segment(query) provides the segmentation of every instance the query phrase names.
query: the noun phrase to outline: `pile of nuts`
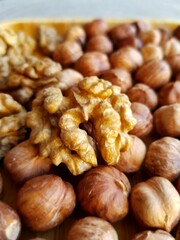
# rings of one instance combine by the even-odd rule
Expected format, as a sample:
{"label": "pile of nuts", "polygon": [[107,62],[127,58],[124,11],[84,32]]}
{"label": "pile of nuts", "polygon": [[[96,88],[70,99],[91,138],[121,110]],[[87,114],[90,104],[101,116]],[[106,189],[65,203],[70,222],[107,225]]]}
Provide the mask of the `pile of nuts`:
{"label": "pile of nuts", "polygon": [[[180,240],[180,27],[171,30],[166,27],[153,27],[150,23],[143,21],[136,21],[128,23],[120,23],[110,27],[107,21],[98,19],[82,24],[72,24],[62,36],[58,32],[58,28],[43,24],[37,27],[36,39],[23,32],[16,32],[11,29],[0,28],[0,157],[7,172],[9,176],[0,177],[0,192],[3,192],[3,182],[10,176],[11,181],[16,187],[16,202],[14,207],[0,200],[0,240],[15,240],[19,238],[24,225],[34,232],[34,237],[41,232],[45,232],[58,226],[73,214],[77,209],[82,213],[69,228],[68,233],[63,237],[69,240],[118,240],[118,230],[113,223],[119,223],[130,215],[132,223],[134,220],[139,227],[135,233],[128,233],[126,240]],[[64,178],[63,171],[68,172],[69,178]],[[32,238],[38,240],[43,238]]]}

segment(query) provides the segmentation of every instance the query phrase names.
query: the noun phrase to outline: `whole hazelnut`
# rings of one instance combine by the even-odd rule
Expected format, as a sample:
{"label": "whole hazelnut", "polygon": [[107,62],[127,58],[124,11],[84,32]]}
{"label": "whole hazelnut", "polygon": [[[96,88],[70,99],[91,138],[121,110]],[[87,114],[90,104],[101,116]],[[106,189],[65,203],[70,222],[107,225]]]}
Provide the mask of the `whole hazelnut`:
{"label": "whole hazelnut", "polygon": [[90,37],[98,35],[102,35],[107,33],[109,26],[108,28],[108,24],[105,20],[101,19],[96,19],[92,21],[86,24],[85,24],[84,28],[86,33],[88,37]]}
{"label": "whole hazelnut", "polygon": [[82,74],[75,70],[70,68],[69,68],[62,70],[57,77],[58,81],[57,85],[63,92],[63,90],[67,90],[72,87],[76,85],[82,80],[83,80],[83,78]]}
{"label": "whole hazelnut", "polygon": [[14,209],[10,207],[10,206],[5,203],[1,201],[0,202],[0,239],[5,240],[14,240],[18,239],[19,233],[20,235],[21,228],[21,224],[20,219],[18,215],[14,210]]}
{"label": "whole hazelnut", "polygon": [[20,143],[10,150],[6,155],[4,159],[4,164],[7,170],[14,181],[14,182],[19,183],[25,182],[27,180],[36,176],[42,175],[48,173],[50,170],[52,163],[50,159],[49,158],[45,158],[38,155],[38,148],[34,145],[28,140],[25,141]]}
{"label": "whole hazelnut", "polygon": [[180,103],[174,103],[176,104],[166,105],[161,107],[156,110],[154,114],[154,125],[157,132],[160,136],[164,136],[179,137],[180,135],[180,120],[179,122],[180,116]]}
{"label": "whole hazelnut", "polygon": [[131,88],[133,83],[132,82],[131,74],[125,70],[118,68],[113,68],[115,69],[111,69],[107,71],[102,74],[102,78],[109,81],[114,85],[120,86],[121,88],[121,92],[123,93],[127,92],[128,89]]}
{"label": "whole hazelnut", "polygon": [[58,44],[56,48],[53,53],[53,60],[60,63],[64,67],[65,67],[69,66],[77,61],[83,54],[83,52],[80,45],[77,42],[73,41],[65,41],[65,42]]}
{"label": "whole hazelnut", "polygon": [[107,55],[103,53],[99,52],[86,52],[75,64],[75,70],[79,71],[83,76],[91,76],[98,75],[102,74],[105,71],[109,69],[110,69],[110,64]]}
{"label": "whole hazelnut", "polygon": [[123,218],[127,215],[128,211],[128,197],[130,190],[130,185],[129,181],[125,175],[121,172],[115,168],[110,166],[98,166],[98,167],[91,169],[83,175],[78,183],[77,190],[77,195],[78,201],[81,207],[87,212],[91,214],[96,215],[110,222],[115,222]]}
{"label": "whole hazelnut", "polygon": [[133,23],[136,27],[138,35],[139,34],[143,32],[146,32],[150,30],[151,29],[151,25],[149,21],[141,20],[137,20],[139,21],[136,21]]}
{"label": "whole hazelnut", "polygon": [[133,238],[130,240],[175,240],[173,236],[169,233],[163,230],[158,230],[154,231],[146,230],[147,231],[143,231],[139,233]]}
{"label": "whole hazelnut", "polygon": [[157,140],[151,143],[147,151],[146,157],[144,163],[145,168],[147,172],[150,176],[160,176],[166,178],[171,181],[174,181],[180,174],[180,142],[178,139],[170,137],[164,137],[162,138]]}
{"label": "whole hazelnut", "polygon": [[137,49],[127,46],[129,47],[124,47],[114,52],[110,55],[110,62],[113,68],[120,68],[125,70],[129,72],[131,72],[135,70],[142,65],[143,61],[143,59],[141,54]]}
{"label": "whole hazelnut", "polygon": [[118,240],[118,236],[116,231],[112,225],[108,222],[100,218],[94,217],[89,216],[76,221],[72,226],[70,229],[68,233],[67,240],[92,240]]}
{"label": "whole hazelnut", "polygon": [[140,182],[134,186],[131,193],[131,197],[130,201],[132,209],[136,219],[140,225],[151,228],[158,228],[170,232],[173,228],[178,222],[180,218],[180,198],[179,194],[175,188],[169,180],[165,178],[161,177],[153,177],[144,182]]}
{"label": "whole hazelnut", "polygon": [[132,46],[130,47],[136,48],[138,49],[142,47],[142,43],[140,39],[137,37],[133,36],[129,36],[129,37],[124,38],[118,41],[118,44],[117,42],[116,47],[117,49],[122,48],[128,46]]}
{"label": "whole hazelnut", "polygon": [[142,46],[141,53],[143,57],[144,61],[145,62],[155,59],[160,60],[164,59],[163,58],[163,55],[162,48],[159,46],[152,44],[146,44],[146,46],[145,44],[143,48]]}
{"label": "whole hazelnut", "polygon": [[126,173],[134,172],[139,170],[142,164],[146,154],[146,146],[144,142],[139,138],[133,135],[130,135],[131,143],[131,144],[128,150],[124,152],[121,152],[121,154],[119,162],[115,165],[113,166],[115,167],[119,170]]}
{"label": "whole hazelnut", "polygon": [[124,23],[117,25],[110,29],[112,30],[109,31],[109,35],[113,42],[115,43],[122,39],[133,36],[137,35],[136,34],[136,26],[132,25],[134,24],[128,23]]}
{"label": "whole hazelnut", "polygon": [[66,33],[65,38],[66,41],[74,41],[82,45],[84,45],[86,40],[86,34],[84,29],[83,28],[83,27],[76,25],[75,26],[71,26]]}
{"label": "whole hazelnut", "polygon": [[176,54],[178,55],[174,55],[166,58],[166,60],[168,63],[172,71],[173,75],[175,75],[179,73],[180,71],[180,54]]}
{"label": "whole hazelnut", "polygon": [[176,188],[179,193],[180,193],[180,176],[179,176],[176,183]]}
{"label": "whole hazelnut", "polygon": [[157,30],[159,30],[161,34],[161,40],[160,45],[164,44],[165,42],[169,40],[172,36],[172,34],[171,30],[166,27],[161,27]]}
{"label": "whole hazelnut", "polygon": [[140,35],[140,38],[143,44],[145,45],[150,43],[152,44],[159,45],[161,41],[161,32],[157,29],[151,29],[151,30],[144,32],[143,31]]}
{"label": "whole hazelnut", "polygon": [[180,44],[179,40],[176,39],[176,38],[172,38],[168,40],[162,44],[162,48],[164,56],[164,57],[168,57],[173,56],[179,54],[180,54]]}
{"label": "whole hazelnut", "polygon": [[167,62],[166,62],[162,60],[153,59],[153,60],[146,62],[137,70],[136,75],[136,80],[139,82],[146,84],[154,89],[160,88],[168,82],[170,81],[171,74],[171,70]]}
{"label": "whole hazelnut", "polygon": [[17,208],[25,224],[34,231],[46,231],[55,227],[56,226],[61,224],[72,212],[74,210],[76,197],[73,188],[70,183],[64,181],[59,177],[55,175],[42,175],[44,176],[39,176],[31,179],[26,182],[20,189],[17,194]]}
{"label": "whole hazelnut", "polygon": [[144,104],[151,109],[157,108],[156,107],[158,103],[158,98],[156,92],[151,88],[148,85],[141,83],[137,84],[136,83],[133,87],[128,90],[127,94],[131,102],[138,102]]}
{"label": "whole hazelnut", "polygon": [[113,50],[113,45],[110,39],[105,35],[96,35],[98,36],[91,37],[88,41],[86,46],[86,50],[89,51],[94,51],[101,52],[107,54],[111,53]]}
{"label": "whole hazelnut", "polygon": [[174,29],[173,33],[173,37],[174,35],[179,41],[180,39],[180,26],[178,26]]}
{"label": "whole hazelnut", "polygon": [[158,94],[159,104],[160,105],[167,105],[175,103],[180,103],[180,81],[176,81],[174,82],[170,82],[164,85],[160,90]]}
{"label": "whole hazelnut", "polygon": [[132,102],[131,104],[131,108],[133,115],[135,118],[137,122],[134,128],[129,133],[138,137],[143,137],[148,135],[151,131],[153,127],[153,117],[148,107],[145,105],[141,103],[136,102]]}

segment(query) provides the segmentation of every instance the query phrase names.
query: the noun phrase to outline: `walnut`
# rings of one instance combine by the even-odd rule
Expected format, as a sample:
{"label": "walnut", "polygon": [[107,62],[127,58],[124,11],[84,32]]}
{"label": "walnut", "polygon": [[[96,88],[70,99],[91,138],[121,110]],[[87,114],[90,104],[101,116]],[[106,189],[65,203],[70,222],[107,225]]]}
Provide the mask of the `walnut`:
{"label": "walnut", "polygon": [[55,28],[49,26],[41,25],[38,29],[38,44],[40,48],[44,54],[50,54],[54,51],[57,46],[58,43],[62,40],[60,36],[58,36],[58,34]]}
{"label": "walnut", "polygon": [[135,119],[133,118],[128,97],[120,92],[120,88],[111,84],[110,82],[94,77],[89,77],[79,82],[76,88],[75,88],[70,91],[68,96],[63,96],[61,90],[56,87],[52,87],[46,88],[39,92],[32,105],[32,111],[27,114],[27,125],[32,129],[30,137],[31,142],[39,145],[40,153],[42,156],[51,158],[52,162],[56,165],[59,165],[62,161],[66,164],[70,171],[75,175],[79,174],[92,167],[97,165],[97,158],[93,140],[91,136],[88,135],[86,131],[80,128],[79,125],[88,121],[92,122],[93,135],[99,147],[101,153],[106,163],[110,165],[117,163],[120,157],[120,150],[126,150],[129,146],[129,139],[128,132],[135,126]]}
{"label": "walnut", "polygon": [[26,112],[22,106],[17,102],[8,94],[0,93],[0,158],[1,158],[8,152],[11,147],[15,146],[18,142],[24,138],[25,132],[25,127],[24,129],[25,124]]}
{"label": "walnut", "polygon": [[5,83],[6,86],[10,89],[11,89],[12,96],[14,96],[20,103],[24,104],[28,102],[31,98],[35,92],[36,92],[41,88],[47,85],[50,85],[57,84],[59,80],[58,81],[58,76],[61,72],[61,68],[60,64],[56,63],[49,58],[40,58],[32,57],[33,56],[26,58],[26,62],[22,63],[22,64],[15,67],[14,66],[14,71],[12,71]]}

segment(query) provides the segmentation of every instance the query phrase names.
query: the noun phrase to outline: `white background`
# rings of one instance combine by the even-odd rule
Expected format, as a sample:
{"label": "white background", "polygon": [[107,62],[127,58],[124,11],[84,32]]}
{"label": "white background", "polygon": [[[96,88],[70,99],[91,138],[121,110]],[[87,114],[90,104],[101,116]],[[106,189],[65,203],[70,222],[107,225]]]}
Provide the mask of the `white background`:
{"label": "white background", "polygon": [[33,17],[77,17],[81,18],[88,17],[99,17],[122,18],[145,18],[168,19],[173,20],[175,19],[180,20],[180,0],[123,0],[61,0],[0,0],[0,21],[4,21],[12,19],[28,17],[28,18]]}

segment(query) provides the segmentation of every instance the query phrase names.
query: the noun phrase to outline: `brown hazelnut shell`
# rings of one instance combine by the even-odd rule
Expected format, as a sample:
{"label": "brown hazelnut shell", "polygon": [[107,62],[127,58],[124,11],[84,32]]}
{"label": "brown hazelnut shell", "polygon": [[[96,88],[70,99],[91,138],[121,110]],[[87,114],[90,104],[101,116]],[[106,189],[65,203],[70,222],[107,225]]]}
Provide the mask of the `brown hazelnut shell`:
{"label": "brown hazelnut shell", "polygon": [[118,236],[116,231],[112,225],[108,222],[103,219],[95,217],[90,216],[88,217],[87,217],[77,220],[70,229],[68,233],[67,240],[92,240],[118,240]]}
{"label": "brown hazelnut shell", "polygon": [[79,71],[84,77],[86,76],[90,76],[99,75],[103,73],[105,71],[109,69],[110,69],[110,64],[107,55],[103,53],[99,52],[88,52],[78,59],[78,60],[75,64],[75,70]]}
{"label": "brown hazelnut shell", "polygon": [[135,84],[132,88],[128,90],[127,94],[131,102],[138,102],[144,104],[151,109],[157,108],[156,107],[158,103],[158,98],[156,92],[151,88],[148,85],[140,83],[139,84]]}
{"label": "brown hazelnut shell", "polygon": [[135,237],[130,240],[175,240],[173,236],[169,233],[165,231],[161,230],[152,231],[148,230],[144,231],[143,231],[134,236]]}
{"label": "brown hazelnut shell", "polygon": [[179,137],[180,135],[180,120],[179,122],[180,116],[180,103],[176,103],[174,104],[166,105],[159,108],[154,112],[154,125],[157,132],[160,136],[164,136]]}
{"label": "brown hazelnut shell", "polygon": [[159,139],[151,143],[147,151],[146,157],[144,163],[145,168],[147,172],[150,176],[160,176],[166,178],[171,181],[175,180],[180,174],[180,142],[178,139],[170,137],[165,137],[160,139]]}
{"label": "brown hazelnut shell", "polygon": [[175,188],[169,180],[165,178],[161,177],[153,177],[144,182],[141,182],[135,185],[132,190],[131,195],[130,203],[135,217],[139,224],[145,227],[152,228],[158,228],[170,232],[178,222],[180,218],[180,198],[179,194]]}
{"label": "brown hazelnut shell", "polygon": [[121,87],[121,92],[123,93],[127,92],[128,89],[131,88],[133,83],[132,82],[131,74],[125,70],[117,68],[113,68],[115,69],[111,69],[103,73],[101,77],[106,80],[110,81],[113,85],[116,85]]}
{"label": "brown hazelnut shell", "polygon": [[106,220],[110,222],[115,222],[121,219],[127,215],[128,211],[128,197],[130,190],[130,185],[129,181],[125,175],[121,172],[115,168],[110,166],[98,166],[98,167],[91,169],[86,173],[82,177],[78,183],[77,190],[77,195],[78,201],[81,207],[87,212],[93,215],[97,215],[97,216]]}
{"label": "brown hazelnut shell", "polygon": [[50,159],[49,158],[45,158],[38,155],[38,150],[36,146],[32,144],[29,140],[27,140],[17,145],[9,151],[6,155],[4,159],[4,164],[11,177],[15,183],[22,183],[29,179],[40,175],[47,174],[50,170],[52,163]]}
{"label": "brown hazelnut shell", "polygon": [[170,81],[171,74],[171,70],[168,64],[168,63],[163,60],[159,60],[153,59],[153,60],[146,62],[137,70],[136,75],[136,81],[139,82],[146,84],[154,89],[160,88],[168,82]]}
{"label": "brown hazelnut shell", "polygon": [[133,115],[135,118],[137,122],[135,126],[129,133],[136,136],[141,137],[147,136],[152,130],[153,126],[153,116],[150,111],[148,107],[145,105],[141,103],[136,102],[132,102],[131,104],[131,108]]}
{"label": "brown hazelnut shell", "polygon": [[113,45],[110,39],[105,35],[96,35],[98,36],[91,37],[88,41],[86,46],[86,50],[89,51],[96,51],[101,52],[107,54],[111,53],[113,50]]}
{"label": "brown hazelnut shell", "polygon": [[7,204],[1,201],[0,202],[0,239],[5,240],[9,240],[7,239],[14,240],[18,239],[19,233],[20,235],[21,228],[21,224],[20,219],[18,215],[14,209]]}
{"label": "brown hazelnut shell", "polygon": [[109,26],[108,28],[108,24],[105,20],[101,19],[94,19],[94,20],[85,24],[84,27],[86,33],[88,37],[90,37],[98,35],[106,34],[106,31],[107,33]]}
{"label": "brown hazelnut shell", "polygon": [[174,82],[170,82],[164,85],[160,90],[158,94],[159,104],[159,105],[163,106],[161,105],[167,105],[175,103],[180,103],[180,81],[176,81]]}
{"label": "brown hazelnut shell", "polygon": [[27,227],[28,227],[34,231],[46,231],[55,227],[60,224],[73,212],[75,205],[76,197],[73,188],[70,183],[64,181],[59,177],[55,175],[42,175],[44,176],[39,176],[31,179],[26,182],[20,189],[17,194],[17,198],[16,202],[17,208],[23,220]]}
{"label": "brown hazelnut shell", "polygon": [[139,170],[142,164],[146,154],[146,146],[144,142],[139,138],[133,135],[130,135],[131,143],[129,149],[124,152],[121,152],[121,154],[119,162],[115,165],[113,166],[115,167],[119,170],[126,173],[134,172]]}

